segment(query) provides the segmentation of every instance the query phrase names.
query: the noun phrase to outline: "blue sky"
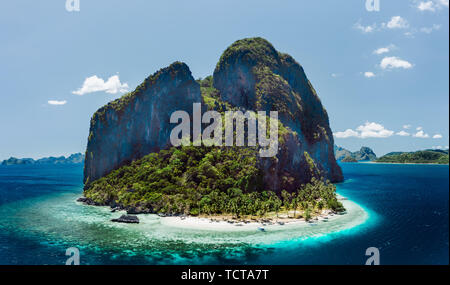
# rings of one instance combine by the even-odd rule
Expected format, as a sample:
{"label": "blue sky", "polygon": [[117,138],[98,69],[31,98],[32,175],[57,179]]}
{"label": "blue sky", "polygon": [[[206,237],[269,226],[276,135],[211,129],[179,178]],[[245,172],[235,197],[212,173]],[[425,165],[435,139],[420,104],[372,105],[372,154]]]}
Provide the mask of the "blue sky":
{"label": "blue sky", "polygon": [[449,145],[449,16],[448,1],[380,0],[380,12],[368,12],[364,0],[264,1],[260,0],[244,1],[198,1],[98,0],[94,1],[80,0],[80,12],[67,12],[64,0],[38,1],[15,0],[2,2],[0,13],[0,135],[0,160],[11,156],[35,158],[52,155],[64,155],[85,150],[88,134],[90,117],[99,107],[133,89],[149,75],[177,60],[187,62],[195,78],[211,74],[223,50],[234,41],[246,37],[260,36],[267,39],[280,51],[289,53],[302,65],[328,112],[336,143],[351,150],[359,149],[363,145],[372,147],[378,155],[392,151],[405,150],[410,151],[438,146],[445,147]]}

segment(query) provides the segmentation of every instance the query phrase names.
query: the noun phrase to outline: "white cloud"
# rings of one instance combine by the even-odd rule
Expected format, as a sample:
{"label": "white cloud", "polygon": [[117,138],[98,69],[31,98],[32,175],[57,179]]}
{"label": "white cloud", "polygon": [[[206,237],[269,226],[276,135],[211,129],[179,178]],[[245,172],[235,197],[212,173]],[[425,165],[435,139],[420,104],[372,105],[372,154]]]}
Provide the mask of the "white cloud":
{"label": "white cloud", "polygon": [[393,16],[390,21],[387,24],[385,23],[384,22],[382,26],[387,28],[390,29],[404,29],[409,27],[407,20],[406,20],[400,16]]}
{"label": "white cloud", "polygon": [[447,0],[437,0],[433,1],[430,0],[426,1],[420,1],[418,5],[417,4],[417,9],[423,12],[424,11],[434,12],[445,7],[449,8],[449,1]]}
{"label": "white cloud", "polygon": [[414,32],[410,31],[406,32],[403,34],[407,37],[412,38],[416,37],[414,35]]}
{"label": "white cloud", "polygon": [[355,130],[360,131],[360,137],[363,138],[367,138],[371,137],[376,138],[384,138],[392,136],[394,133],[393,131],[385,129],[381,124],[379,124],[372,122],[366,122],[364,125],[360,126]]}
{"label": "white cloud", "polygon": [[439,0],[438,3],[438,5],[444,6],[448,8],[449,6],[449,0]]}
{"label": "white cloud", "polygon": [[409,124],[405,125],[403,125],[403,128],[406,129],[410,129],[411,127],[411,125]]}
{"label": "white cloud", "polygon": [[378,54],[378,55],[389,52],[389,48],[387,47],[383,47],[381,48],[380,48],[374,51],[374,54]]}
{"label": "white cloud", "polygon": [[391,45],[384,47],[379,48],[373,51],[373,53],[379,55],[390,52],[391,51],[394,49],[395,49],[395,45],[391,44]]}
{"label": "white cloud", "polygon": [[424,2],[420,2],[417,7],[420,11],[429,11],[434,12],[436,9],[436,5],[432,2],[434,1],[428,1]]}
{"label": "white cloud", "polygon": [[358,22],[354,25],[354,29],[355,28],[359,30],[364,33],[370,33],[375,31],[376,29],[376,25],[375,23],[371,25],[365,26],[364,26],[360,24],[362,23]]}
{"label": "white cloud", "polygon": [[418,131],[423,130],[423,127],[420,126],[415,129]]}
{"label": "white cloud", "polygon": [[436,30],[438,30],[442,27],[439,25],[435,24],[431,27],[422,27],[420,30],[421,32],[429,34]]}
{"label": "white cloud", "polygon": [[433,137],[433,139],[440,139],[444,137],[440,134],[435,134]]}
{"label": "white cloud", "polygon": [[374,76],[376,75],[372,72],[368,71],[369,72],[365,72],[364,75],[366,78],[376,77]]}
{"label": "white cloud", "polygon": [[61,101],[55,100],[48,100],[48,104],[51,105],[64,105],[68,102],[65,100]]}
{"label": "white cloud", "polygon": [[337,132],[333,135],[337,138],[347,138],[352,137],[363,138],[386,138],[391,136],[395,133],[393,131],[386,129],[383,125],[373,122],[366,122],[365,124],[360,126],[355,129],[357,130],[348,129],[342,132]]}
{"label": "white cloud", "polygon": [[413,65],[407,61],[406,61],[394,56],[395,57],[384,57],[381,62],[379,66],[383,69],[390,69],[399,68],[408,69],[413,67]]}
{"label": "white cloud", "polygon": [[344,138],[355,137],[359,137],[359,133],[351,129],[348,129],[342,132],[338,132],[334,133],[334,136],[337,138]]}
{"label": "white cloud", "polygon": [[401,136],[410,136],[410,133],[407,132],[402,130],[402,131],[397,132],[396,135]]}
{"label": "white cloud", "polygon": [[342,76],[342,74],[337,73],[333,73],[330,75],[334,78],[336,78]]}
{"label": "white cloud", "polygon": [[118,75],[114,75],[109,78],[106,82],[101,78],[100,78],[95,75],[85,79],[82,87],[77,90],[72,92],[72,93],[80,96],[86,94],[96,92],[103,91],[110,94],[123,93],[127,92],[129,87],[127,83],[121,83]]}
{"label": "white cloud", "polygon": [[429,138],[429,135],[423,132],[425,131],[421,130],[419,131],[415,134],[413,134],[413,137],[420,138]]}
{"label": "white cloud", "polygon": [[432,149],[437,149],[448,150],[449,148],[449,146],[432,146]]}

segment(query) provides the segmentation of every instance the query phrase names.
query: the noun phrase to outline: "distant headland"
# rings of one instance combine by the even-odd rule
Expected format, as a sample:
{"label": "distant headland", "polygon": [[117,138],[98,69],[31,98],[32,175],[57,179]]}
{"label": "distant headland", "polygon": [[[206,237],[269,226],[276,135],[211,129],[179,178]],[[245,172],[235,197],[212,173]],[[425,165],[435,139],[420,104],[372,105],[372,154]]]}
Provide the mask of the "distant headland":
{"label": "distant headland", "polygon": [[397,163],[408,164],[406,163],[413,164],[449,164],[449,150],[443,150],[433,149],[435,150],[429,149],[431,150],[425,150],[413,152],[392,152],[385,155],[374,161],[380,163]]}
{"label": "distant headland", "polygon": [[346,162],[370,161],[373,161],[377,159],[377,157],[373,150],[371,148],[364,146],[358,151],[354,152],[352,152],[342,147],[335,145],[334,147],[335,157],[337,161]]}
{"label": "distant headland", "polygon": [[7,166],[8,165],[28,165],[35,164],[39,165],[58,164],[83,164],[84,162],[84,154],[80,153],[76,153],[67,157],[63,156],[55,157],[46,157],[39,159],[36,160],[31,158],[19,158],[11,157],[8,159],[2,161],[1,165]]}
{"label": "distant headland", "polygon": [[344,163],[351,162],[362,162],[385,163],[412,164],[449,164],[449,150],[433,149],[429,149],[411,152],[402,152],[400,151],[388,153],[378,158],[371,148],[364,146],[358,151],[352,152],[342,147],[335,145],[334,148],[336,160]]}

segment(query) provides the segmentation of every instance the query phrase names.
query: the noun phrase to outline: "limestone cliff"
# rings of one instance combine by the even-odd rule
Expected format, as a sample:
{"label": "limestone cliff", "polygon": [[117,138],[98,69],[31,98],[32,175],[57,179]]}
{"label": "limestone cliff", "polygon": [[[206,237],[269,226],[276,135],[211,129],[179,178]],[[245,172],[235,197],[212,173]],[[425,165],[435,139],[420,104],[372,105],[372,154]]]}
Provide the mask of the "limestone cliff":
{"label": "limestone cliff", "polygon": [[324,177],[336,183],[343,180],[342,172],[335,159],[333,147],[334,143],[327,113],[301,66],[289,55],[277,52],[269,42],[261,38],[250,38],[237,41],[225,50],[214,72],[214,87],[219,90],[222,100],[239,107],[250,110],[279,111],[279,120],[290,130],[284,136],[285,143],[281,147],[276,159],[264,159],[263,164],[266,171],[265,179],[267,184],[273,189],[295,189],[301,183],[308,182],[314,174],[310,169],[312,159],[314,167],[318,169]]}
{"label": "limestone cliff", "polygon": [[114,101],[99,109],[92,117],[86,153],[84,176],[85,185],[107,174],[111,171],[142,157],[152,152],[156,152],[169,146],[170,142],[170,133],[173,127],[170,123],[170,114],[177,110],[184,110],[192,114],[192,104],[201,102],[200,86],[193,78],[187,64],[176,62],[166,68],[162,69],[146,79],[136,90]]}
{"label": "limestone cliff", "polygon": [[86,156],[84,178],[86,187],[95,180],[104,176],[113,170],[128,164],[152,152],[157,152],[169,146],[170,133],[174,126],[169,121],[171,113],[176,110],[184,110],[192,115],[192,103],[201,102],[220,111],[236,107],[244,110],[261,111],[278,111],[283,130],[280,134],[279,152],[276,157],[259,159],[258,164],[263,174],[264,186],[262,190],[271,190],[279,193],[281,190],[294,191],[302,184],[310,181],[312,177],[319,175],[334,182],[343,181],[342,172],[334,157],[333,138],[329,125],[328,116],[303,69],[291,56],[277,52],[271,44],[262,38],[252,38],[237,41],[225,50],[217,65],[210,85],[209,80],[203,81],[201,91],[199,83],[194,80],[187,66],[182,63],[175,63],[149,77],[133,92],[99,109],[92,118]]}

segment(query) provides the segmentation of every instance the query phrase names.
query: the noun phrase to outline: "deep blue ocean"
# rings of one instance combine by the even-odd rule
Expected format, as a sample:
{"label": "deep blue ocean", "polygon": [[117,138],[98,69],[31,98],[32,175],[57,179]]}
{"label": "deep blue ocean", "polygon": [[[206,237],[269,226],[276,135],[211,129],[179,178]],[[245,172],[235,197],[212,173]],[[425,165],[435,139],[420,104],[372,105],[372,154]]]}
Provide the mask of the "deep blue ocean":
{"label": "deep blue ocean", "polygon": [[82,195],[82,166],[37,166],[33,165],[17,166],[0,166],[0,264],[64,264],[67,258],[65,254],[66,248],[75,246],[81,250],[81,264],[357,264],[364,264],[367,258],[364,253],[368,247],[377,247],[380,252],[380,264],[449,264],[449,167],[440,165],[400,165],[361,163],[341,164],[346,181],[338,185],[338,193],[360,205],[370,215],[365,223],[349,230],[313,238],[286,240],[281,243],[262,247],[245,244],[203,245],[168,240],[151,243],[141,241],[138,234],[123,233],[126,229],[106,227],[101,221],[79,222],[95,212],[96,217],[106,216],[108,211],[88,208],[74,203],[74,199]]}

